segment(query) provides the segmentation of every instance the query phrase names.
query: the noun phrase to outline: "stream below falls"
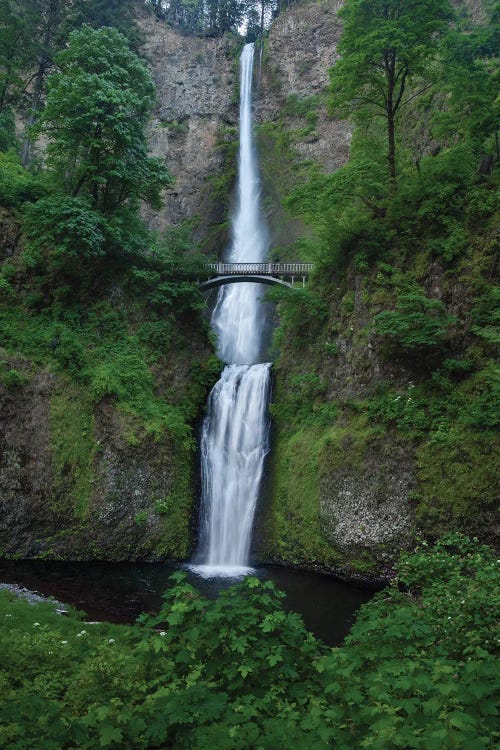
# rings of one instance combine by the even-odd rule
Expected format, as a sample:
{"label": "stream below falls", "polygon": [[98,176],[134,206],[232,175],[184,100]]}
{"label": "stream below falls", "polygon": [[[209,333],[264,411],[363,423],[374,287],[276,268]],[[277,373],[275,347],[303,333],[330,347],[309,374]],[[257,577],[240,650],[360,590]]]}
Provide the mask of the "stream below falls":
{"label": "stream below falls", "polygon": [[[171,585],[169,578],[179,568],[184,569],[190,582],[206,596],[214,597],[224,588],[235,583],[235,578],[203,578],[176,562],[148,563],[116,563],[0,560],[0,583],[15,584],[73,606],[85,612],[89,620],[105,620],[117,623],[131,623],[143,612],[155,613],[161,608],[163,592]],[[332,647],[341,642],[353,624],[358,608],[372,597],[372,592],[339,581],[327,575],[283,568],[261,567],[253,569],[254,575],[274,582],[286,594],[284,608],[301,614],[308,629]]]}

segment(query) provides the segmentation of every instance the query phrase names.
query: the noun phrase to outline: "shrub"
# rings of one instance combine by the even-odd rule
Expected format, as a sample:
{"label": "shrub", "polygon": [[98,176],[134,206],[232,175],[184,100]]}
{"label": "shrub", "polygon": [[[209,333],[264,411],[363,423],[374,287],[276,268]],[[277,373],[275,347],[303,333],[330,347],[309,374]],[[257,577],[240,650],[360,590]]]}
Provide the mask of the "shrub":
{"label": "shrub", "polygon": [[147,523],[148,515],[147,511],[141,511],[137,513],[136,513],[134,517],[134,521],[136,525],[140,527],[144,527]]}
{"label": "shrub", "polygon": [[26,170],[22,167],[19,158],[14,150],[10,150],[5,153],[0,153],[0,204],[8,208],[16,207],[25,202],[36,201],[39,197],[45,193],[41,180]]}
{"label": "shrub", "polygon": [[344,750],[413,748],[417,750],[493,749],[496,725],[495,617],[498,605],[498,568],[491,550],[474,541],[453,534],[431,549],[426,545],[403,557],[398,567],[398,580],[365,605],[344,645],[330,650],[307,631],[299,615],[282,610],[283,595],[272,584],[250,577],[211,600],[203,596],[177,572],[156,616],[142,616],[136,626],[86,625],[73,610],[61,618],[49,603],[32,606],[0,591],[0,617],[2,688],[0,743],[5,750],[33,747],[62,750],[104,747],[143,750],[164,747],[192,750],[245,750],[250,747],[325,750],[333,747]]}
{"label": "shrub", "polygon": [[103,256],[105,252],[105,236],[106,222],[100,214],[92,209],[86,200],[67,196],[54,196],[40,200],[25,209],[24,220],[24,230],[27,238],[28,264],[37,265],[43,258],[51,270],[58,270],[67,266],[69,259],[92,260]]}
{"label": "shrub", "polygon": [[457,318],[447,313],[444,303],[440,300],[429,298],[419,291],[404,293],[397,298],[395,311],[384,311],[375,316],[374,321],[375,332],[390,343],[407,351],[414,351],[420,349],[438,348],[442,347],[451,326],[456,322]]}

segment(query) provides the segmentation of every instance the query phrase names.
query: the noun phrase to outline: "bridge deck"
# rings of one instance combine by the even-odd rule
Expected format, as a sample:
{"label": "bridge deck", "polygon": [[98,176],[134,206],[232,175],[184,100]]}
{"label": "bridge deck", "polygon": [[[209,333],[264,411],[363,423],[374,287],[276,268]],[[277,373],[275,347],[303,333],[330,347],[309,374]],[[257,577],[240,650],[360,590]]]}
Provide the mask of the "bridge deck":
{"label": "bridge deck", "polygon": [[191,265],[187,262],[183,265],[175,263],[169,264],[171,273],[179,277],[197,279],[200,289],[206,290],[227,284],[242,282],[252,282],[293,287],[297,281],[301,281],[303,286],[314,267],[314,263],[290,262],[239,263],[217,262]]}
{"label": "bridge deck", "polygon": [[212,276],[249,275],[270,276],[279,278],[282,277],[307,277],[312,270],[314,264],[297,262],[291,263],[272,262],[256,263],[235,263],[217,262],[205,264],[205,270]]}

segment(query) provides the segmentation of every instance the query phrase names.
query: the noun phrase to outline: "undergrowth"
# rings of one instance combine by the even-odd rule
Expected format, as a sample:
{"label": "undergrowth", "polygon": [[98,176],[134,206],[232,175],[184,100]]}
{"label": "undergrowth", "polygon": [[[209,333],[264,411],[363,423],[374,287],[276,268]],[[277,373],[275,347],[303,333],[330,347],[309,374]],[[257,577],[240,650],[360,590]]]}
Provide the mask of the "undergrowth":
{"label": "undergrowth", "polygon": [[186,582],[185,575],[177,572],[158,615],[141,617],[133,627],[88,622],[72,610],[62,618],[50,603],[33,605],[0,591],[1,670],[0,741],[5,750],[56,750],[108,748],[135,750],[170,747],[200,750],[215,746],[227,750],[252,747],[326,750],[334,745],[338,750],[412,748],[417,750],[494,749],[496,738],[495,616],[498,611],[498,566],[490,549],[454,534],[431,549],[425,546],[401,557],[395,582],[363,606],[343,646],[329,649],[306,630],[300,616],[281,609],[282,595],[272,584],[250,577],[210,601]]}

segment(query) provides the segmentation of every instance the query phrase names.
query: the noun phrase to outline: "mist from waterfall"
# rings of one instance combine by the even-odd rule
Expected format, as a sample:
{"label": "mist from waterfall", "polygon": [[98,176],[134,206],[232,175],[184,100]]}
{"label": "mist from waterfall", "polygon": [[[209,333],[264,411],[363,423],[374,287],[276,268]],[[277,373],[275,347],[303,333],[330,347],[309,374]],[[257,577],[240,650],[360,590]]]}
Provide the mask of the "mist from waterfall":
{"label": "mist from waterfall", "polygon": [[[234,283],[221,287],[211,320],[217,339],[219,356],[227,365],[210,395],[201,438],[202,501],[199,551],[195,568],[203,576],[228,576],[241,574],[248,568],[252,529],[266,455],[269,449],[269,420],[267,412],[270,384],[270,363],[261,363],[266,318],[261,285],[253,283]],[[240,61],[240,137],[238,168],[238,202],[232,221],[232,241],[225,259],[229,262],[264,262],[269,246],[268,234],[260,210],[260,183],[253,139],[251,105],[254,44],[247,44],[243,49]]]}

